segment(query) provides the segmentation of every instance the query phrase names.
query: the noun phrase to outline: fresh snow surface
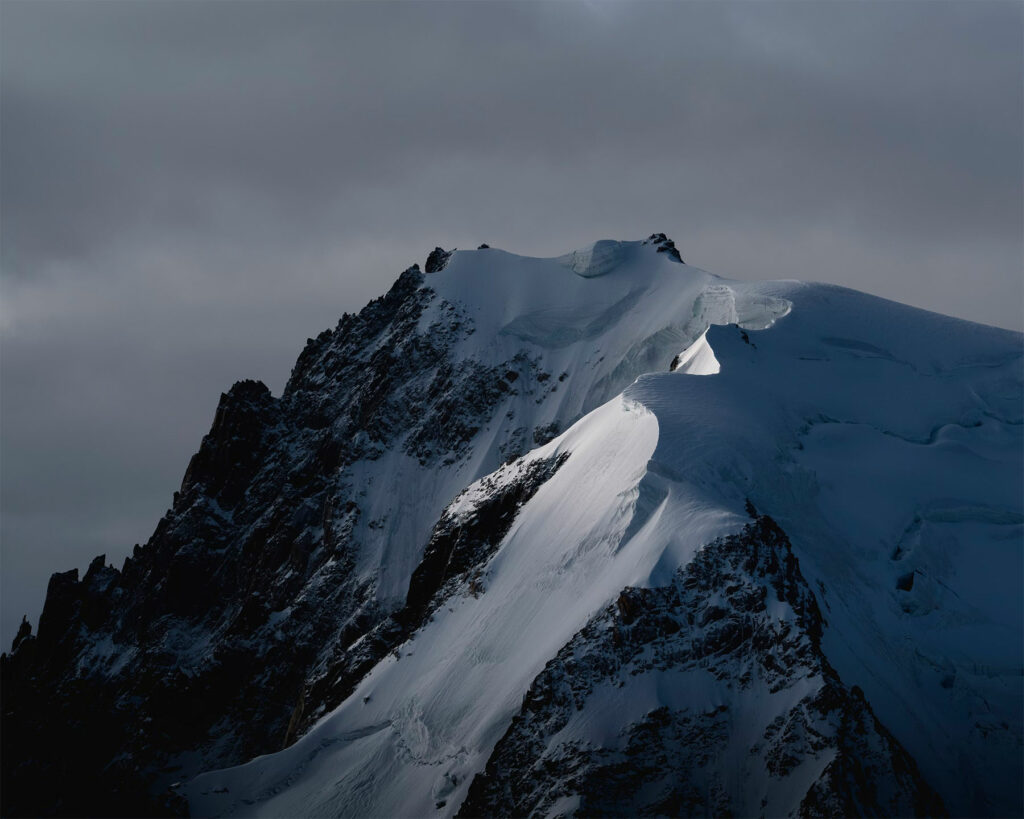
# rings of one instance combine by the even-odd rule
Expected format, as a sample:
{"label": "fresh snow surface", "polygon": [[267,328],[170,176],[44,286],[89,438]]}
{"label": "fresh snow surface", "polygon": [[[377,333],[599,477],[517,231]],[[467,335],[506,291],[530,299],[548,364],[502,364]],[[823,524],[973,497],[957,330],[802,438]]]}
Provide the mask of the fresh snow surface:
{"label": "fresh snow surface", "polygon": [[[953,815],[1020,814],[1024,643],[1021,335],[940,316],[836,287],[792,282],[730,282],[678,263],[637,242],[603,242],[554,260],[518,257],[496,250],[457,253],[425,282],[444,300],[463,305],[475,324],[458,354],[497,364],[524,350],[552,374],[570,374],[542,404],[525,395],[508,397],[509,424],[539,426],[555,419],[581,419],[561,435],[525,456],[528,461],[569,452],[568,460],[524,506],[485,570],[482,594],[452,597],[418,633],[374,668],[348,699],[290,748],[232,769],[203,774],[186,786],[194,815],[283,816],[449,816],[455,813],[538,673],[587,621],[627,586],[662,586],[704,543],[742,528],[746,498],[785,529],[827,621],[822,647],[846,684],[859,684],[881,721],[909,751]],[[439,475],[435,489],[403,485],[403,456],[387,456],[367,467],[368,494],[391,506],[390,527],[407,527],[424,541],[441,510],[471,480],[499,467],[500,428],[482,429],[470,459]],[[686,697],[715,702],[714,685],[678,692],[667,678],[659,690],[638,690],[582,713],[565,729],[590,742],[622,724],[622,708],[645,710]],[[364,556],[368,571],[381,566],[382,597],[401,598],[419,555],[386,555],[387,531],[379,552]],[[479,484],[456,502],[468,504]]]}

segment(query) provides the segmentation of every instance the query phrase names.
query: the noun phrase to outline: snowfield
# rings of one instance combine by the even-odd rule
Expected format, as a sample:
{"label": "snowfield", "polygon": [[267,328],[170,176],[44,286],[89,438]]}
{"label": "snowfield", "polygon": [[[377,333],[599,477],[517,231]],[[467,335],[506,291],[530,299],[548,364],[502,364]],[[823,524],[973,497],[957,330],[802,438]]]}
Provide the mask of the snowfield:
{"label": "snowfield", "polygon": [[[343,702],[288,748],[234,768],[204,773],[183,786],[195,816],[454,816],[524,705],[524,698],[562,649],[598,651],[577,636],[589,626],[598,634],[624,589],[669,589],[706,546],[745,529],[751,505],[781,526],[821,615],[820,660],[813,660],[778,691],[757,679],[740,693],[721,681],[746,669],[741,651],[719,678],[696,662],[604,679],[546,743],[546,748],[609,748],[659,707],[703,714],[733,739],[715,746],[715,766],[755,782],[733,807],[792,813],[838,752],[817,750],[775,784],[745,767],[767,727],[831,680],[828,663],[845,686],[859,688],[878,721],[908,753],[952,815],[1021,815],[1024,711],[1024,463],[1022,335],[949,318],[834,286],[725,280],[677,261],[656,242],[602,242],[555,259],[525,258],[494,249],[457,252],[422,284],[437,295],[418,323],[426,331],[449,304],[465,312],[473,331],[455,341],[454,358],[499,368],[518,356],[541,374],[537,389],[508,392],[478,431],[464,457],[437,469],[420,469],[415,459],[397,448],[349,468],[348,480],[367,489],[368,510],[355,526],[364,546],[357,563],[385,605],[402,602],[421,555],[402,544],[424,542],[443,512],[454,521],[536,461],[568,455],[563,463],[518,510],[510,527],[468,586],[447,597],[420,628],[374,667]],[[777,602],[763,614],[764,623],[807,625],[790,603]],[[570,794],[545,804],[548,816],[574,810],[580,800]],[[527,431],[520,461],[504,445],[520,429]],[[566,430],[538,446],[533,429]]]}

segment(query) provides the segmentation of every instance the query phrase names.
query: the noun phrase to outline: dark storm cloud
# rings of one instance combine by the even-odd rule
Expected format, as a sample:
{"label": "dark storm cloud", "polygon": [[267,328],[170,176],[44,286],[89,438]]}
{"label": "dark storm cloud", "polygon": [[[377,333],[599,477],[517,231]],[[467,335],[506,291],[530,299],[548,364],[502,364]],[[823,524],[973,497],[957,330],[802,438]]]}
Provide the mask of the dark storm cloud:
{"label": "dark storm cloud", "polygon": [[304,339],[383,290],[396,273],[435,246],[471,246],[483,241],[523,253],[556,254],[603,236],[631,238],[662,229],[674,236],[688,261],[739,278],[791,277],[833,281],[975,320],[1021,328],[1021,311],[1021,7],[1015,3],[762,4],[560,3],[8,3],[0,5],[0,210],[2,233],[2,453],[3,639],[8,641],[21,611],[37,611],[46,575],[105,551],[116,562],[151,530],[211,418],[218,392],[239,377],[260,377],[279,390]]}

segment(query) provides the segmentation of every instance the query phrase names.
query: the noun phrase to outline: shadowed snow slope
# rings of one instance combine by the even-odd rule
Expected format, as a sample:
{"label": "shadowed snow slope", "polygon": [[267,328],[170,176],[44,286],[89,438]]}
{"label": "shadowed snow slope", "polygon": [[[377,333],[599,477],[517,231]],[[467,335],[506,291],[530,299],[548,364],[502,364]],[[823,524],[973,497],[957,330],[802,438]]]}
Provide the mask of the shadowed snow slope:
{"label": "shadowed snow slope", "polygon": [[[289,748],[244,765],[201,775],[186,787],[194,815],[455,815],[469,794],[480,812],[512,809],[486,800],[526,781],[547,783],[515,810],[545,813],[656,809],[665,812],[930,812],[933,788],[953,815],[1020,814],[1022,743],[1022,424],[1021,335],[935,315],[837,287],[787,282],[745,284],[714,278],[640,242],[601,242],[557,260],[529,259],[494,250],[456,253],[423,283],[437,295],[419,321],[427,329],[447,303],[463,311],[473,330],[452,339],[454,358],[497,368],[517,360],[545,377],[501,398],[431,493],[389,453],[361,468],[377,476],[375,503],[391,510],[383,534],[367,537],[361,560],[386,600],[403,594],[422,551],[389,553],[390,544],[422,543],[448,498],[504,460],[513,431],[578,420],[567,431],[522,456],[523,464],[567,454],[563,465],[518,509],[507,531],[464,581],[450,583],[428,619],[374,666],[344,701]],[[581,771],[603,771],[641,735],[693,752],[693,793],[678,790],[688,773],[659,767],[647,782],[669,781],[663,798],[626,784],[603,802],[580,801]],[[557,714],[543,694],[583,661],[600,670],[586,688],[563,694]],[[621,654],[640,599],[658,636],[639,639],[634,654]],[[454,522],[505,478],[471,485],[445,516]],[[736,624],[735,640],[720,645],[708,635],[718,619]],[[849,770],[879,778],[870,805]],[[748,531],[749,502],[771,519]],[[698,557],[729,581],[719,593]],[[744,563],[744,549],[757,547],[759,560]],[[842,726],[862,724],[857,741]]]}

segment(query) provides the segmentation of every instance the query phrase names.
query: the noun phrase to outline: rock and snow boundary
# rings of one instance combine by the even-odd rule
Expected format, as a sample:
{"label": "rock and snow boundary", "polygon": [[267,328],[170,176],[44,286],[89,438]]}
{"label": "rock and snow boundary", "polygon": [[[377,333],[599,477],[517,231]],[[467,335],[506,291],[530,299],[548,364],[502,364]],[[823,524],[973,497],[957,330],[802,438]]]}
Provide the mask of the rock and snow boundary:
{"label": "rock and snow boundary", "polygon": [[491,249],[431,252],[424,271],[410,267],[384,296],[308,342],[281,397],[252,381],[229,390],[168,514],[120,572],[99,559],[80,582],[75,572],[54,576],[38,635],[23,634],[3,663],[5,764],[4,812],[139,813],[182,806],[159,795],[174,781],[195,815],[453,816],[457,813],[934,813],[1021,814],[1022,682],[1022,336],[951,319],[840,288],[794,282],[732,282],[685,264],[671,240],[658,233],[641,242],[604,241],[555,259],[533,259]]}
{"label": "rock and snow boundary", "polygon": [[[614,349],[617,363],[660,362],[617,397],[601,394],[604,379],[568,379],[565,394],[605,403],[524,460],[571,456],[519,511],[494,554],[479,566],[473,593],[453,594],[428,622],[367,675],[350,697],[291,749],[235,769],[205,774],[188,787],[194,810],[215,815],[429,815],[576,812],[897,813],[993,814],[1019,812],[1021,775],[1021,343],[1018,335],[950,319],[835,287],[790,282],[742,284],[683,267],[668,273],[637,262],[637,243],[604,242],[556,261],[575,275],[561,291],[544,260],[521,260],[491,249],[484,269],[458,252],[430,285],[467,305],[492,346],[514,341],[543,354],[547,370],[577,373]],[[724,542],[739,561],[747,500],[772,515],[814,610],[813,624],[786,625],[795,610],[784,598],[754,594],[747,585],[765,573],[708,576],[703,566]],[[703,593],[645,629],[654,648],[620,627],[633,596],[689,593],[691,575]],[[708,643],[707,623],[718,618],[740,631],[726,644]],[[558,702],[542,731],[524,726]],[[541,694],[553,685],[556,659],[565,694]],[[446,514],[488,489],[479,483]],[[582,285],[611,281],[597,297]],[[505,269],[514,269],[518,285],[509,293]],[[589,683],[579,668],[601,669]]]}

